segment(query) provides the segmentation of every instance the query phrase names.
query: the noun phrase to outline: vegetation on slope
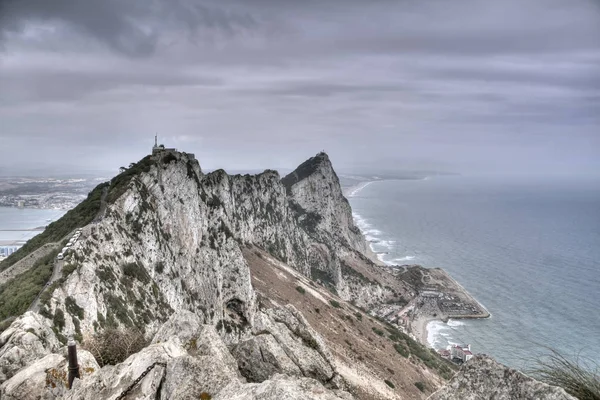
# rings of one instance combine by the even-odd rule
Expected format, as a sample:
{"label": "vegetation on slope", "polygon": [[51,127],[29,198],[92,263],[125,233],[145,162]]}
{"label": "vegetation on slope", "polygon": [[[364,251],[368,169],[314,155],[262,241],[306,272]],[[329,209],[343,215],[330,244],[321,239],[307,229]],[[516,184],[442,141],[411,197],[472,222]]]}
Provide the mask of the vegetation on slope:
{"label": "vegetation on slope", "polygon": [[[121,173],[113,178],[110,183],[109,193],[107,197],[107,202],[110,204],[114,203],[127,189],[131,180],[142,173],[148,173],[154,163],[154,159],[150,154],[138,162],[130,165],[130,167],[126,169]],[[167,163],[171,161],[166,160]]]}
{"label": "vegetation on slope", "polygon": [[[395,350],[402,356],[408,358],[411,356],[421,360],[426,366],[438,372],[438,374],[447,380],[451,378],[456,370],[458,369],[456,365],[451,362],[440,357],[435,350],[429,348],[416,341],[406,334],[384,321],[380,320],[386,325],[385,329],[389,332],[388,338],[393,341]],[[378,335],[382,336],[383,332],[379,330],[379,333],[374,330]]]}
{"label": "vegetation on slope", "polygon": [[558,386],[563,388],[570,394],[576,397],[580,400],[600,400],[600,377],[598,365],[591,366],[592,363],[580,359],[572,360],[552,349],[551,354],[537,361],[537,366],[531,373],[539,380],[554,386]]}
{"label": "vegetation on slope", "polygon": [[[97,217],[101,210],[103,192],[108,191],[106,198],[108,203],[112,203],[125,192],[132,178],[143,172],[148,172],[154,161],[150,155],[143,159],[112,179],[110,183],[106,182],[99,185],[91,191],[86,199],[58,220],[50,224],[43,232],[31,239],[23,246],[0,264],[0,271],[5,270],[46,244],[51,243],[59,243],[75,230],[89,224]],[[33,267],[0,286],[0,321],[12,316],[17,316],[25,312],[40,293],[52,275],[53,263],[58,251],[56,250],[34,262]],[[50,296],[54,289],[63,282],[68,273],[74,270],[73,266],[67,265],[63,275],[63,279],[49,287],[42,299],[42,305],[48,302]]]}
{"label": "vegetation on slope", "polygon": [[0,320],[13,316],[18,316],[26,311],[41,291],[52,275],[54,259],[58,251],[54,251],[36,262],[32,268],[17,276],[13,279],[0,286]]}
{"label": "vegetation on slope", "polygon": [[59,220],[52,223],[41,233],[28,241],[24,246],[0,263],[0,272],[8,268],[45,244],[59,242],[76,229],[90,223],[96,216],[100,210],[102,193],[109,183],[102,183],[90,192],[86,200],[85,200],[73,209],[69,211]]}

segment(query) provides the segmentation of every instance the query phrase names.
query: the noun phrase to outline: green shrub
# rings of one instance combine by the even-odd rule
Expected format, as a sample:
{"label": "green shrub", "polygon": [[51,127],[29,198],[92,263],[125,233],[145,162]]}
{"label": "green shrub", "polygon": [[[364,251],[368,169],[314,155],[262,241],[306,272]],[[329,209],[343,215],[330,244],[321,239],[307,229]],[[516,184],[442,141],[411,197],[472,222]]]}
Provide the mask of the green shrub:
{"label": "green shrub", "polygon": [[335,300],[331,300],[329,301],[332,307],[333,306],[335,308],[341,308],[341,306],[339,302]]}
{"label": "green shrub", "polygon": [[162,273],[164,270],[164,262],[160,261],[156,263],[155,267],[155,271],[158,273]]}
{"label": "green shrub", "polygon": [[62,271],[62,277],[65,279],[74,271],[78,268],[78,265],[76,264],[67,264],[63,266]]}
{"label": "green shrub", "polygon": [[426,391],[425,390],[425,386],[424,383],[419,381],[420,382],[415,382],[414,385],[422,392]]}
{"label": "green shrub", "polygon": [[35,299],[40,293],[52,275],[54,258],[58,251],[54,251],[37,261],[32,268],[16,276],[12,279],[0,286],[0,321],[11,316],[18,316],[25,312],[31,305]]}
{"label": "green shrub", "polygon": [[82,307],[78,306],[76,302],[73,297],[69,296],[65,299],[65,304],[67,311],[68,312],[73,316],[77,316],[80,320],[85,318],[84,317],[84,310]]}
{"label": "green shrub", "polygon": [[124,329],[119,329],[109,328],[99,333],[84,339],[82,347],[92,353],[101,367],[108,365],[115,365],[122,362],[132,354],[136,353],[143,349],[148,344],[142,332],[134,328]]}
{"label": "green shrub", "polygon": [[356,318],[358,321],[362,321],[362,314],[358,312],[355,313]]}
{"label": "green shrub", "polygon": [[394,349],[401,355],[406,358],[408,358],[410,354],[407,348],[403,345],[398,343],[399,344],[394,344]]}
{"label": "green shrub", "polygon": [[54,327],[59,331],[62,331],[65,325],[65,320],[64,313],[61,309],[57,309],[54,315],[53,320]]}
{"label": "green shrub", "polygon": [[0,332],[2,332],[8,328],[13,323],[16,318],[17,317],[10,317],[0,322]]}
{"label": "green shrub", "polygon": [[299,293],[304,294],[306,293],[306,291],[303,287],[299,286],[297,286],[296,289]]}
{"label": "green shrub", "polygon": [[102,183],[92,190],[84,201],[68,212],[60,219],[48,225],[45,230],[28,241],[17,251],[0,263],[0,271],[4,270],[47,243],[51,243],[58,242],[78,228],[89,224],[97,215],[100,210],[101,200],[101,196],[104,189],[108,187],[108,183]]}
{"label": "green shrub", "polygon": [[113,178],[110,182],[109,192],[107,198],[107,202],[110,204],[114,203],[122,194],[124,194],[133,178],[142,173],[147,173],[155,163],[151,155],[148,155],[137,163],[134,164],[129,168]]}
{"label": "green shrub", "polygon": [[124,275],[140,281],[147,285],[150,281],[150,277],[147,272],[145,268],[138,262],[128,263],[123,266],[123,271]]}
{"label": "green shrub", "polygon": [[377,333],[376,334],[380,336],[384,336],[385,333],[382,330],[375,327],[372,327],[373,332]]}
{"label": "green shrub", "polygon": [[383,381],[391,388],[394,389],[395,387],[395,385],[390,381],[386,379],[386,380]]}

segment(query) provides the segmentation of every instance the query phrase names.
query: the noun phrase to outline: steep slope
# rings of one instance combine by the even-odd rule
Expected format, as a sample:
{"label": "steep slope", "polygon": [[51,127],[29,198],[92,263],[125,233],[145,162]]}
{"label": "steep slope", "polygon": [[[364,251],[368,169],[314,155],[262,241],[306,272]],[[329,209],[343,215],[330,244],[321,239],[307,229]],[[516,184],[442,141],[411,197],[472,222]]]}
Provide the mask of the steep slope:
{"label": "steep slope", "polygon": [[477,355],[462,367],[459,373],[445,386],[431,396],[428,400],[477,400],[487,398],[498,400],[527,399],[562,400],[577,400],[572,396],[566,393],[564,389],[552,386],[538,381],[520,372],[505,366],[484,355]]}
{"label": "steep slope", "polygon": [[[205,175],[196,160],[186,153],[164,152],[143,159],[102,187],[102,201],[95,200],[95,218],[82,221],[82,236],[60,265],[63,275],[40,296],[40,315],[31,312],[15,321],[1,336],[0,361],[4,394],[15,385],[12,379],[43,357],[58,352],[67,335],[73,333],[79,342],[107,328],[124,327],[140,329],[157,343],[116,368],[102,371],[81,382],[80,398],[90,398],[99,391],[110,397],[127,386],[128,380],[154,362],[166,363],[166,385],[143,393],[153,397],[157,390],[169,393],[169,367],[179,371],[183,365],[200,363],[187,345],[204,340],[198,330],[182,339],[176,328],[170,331],[180,344],[166,345],[171,339],[160,334],[188,311],[197,325],[211,327],[218,335],[213,344],[222,349],[224,345],[236,365],[239,387],[212,386],[212,395],[244,395],[273,387],[274,393],[287,388],[301,397],[308,389],[320,391],[330,398],[351,396],[338,391],[346,389],[360,398],[424,398],[412,383],[423,382],[429,393],[441,385],[440,373],[450,374],[449,367],[398,329],[374,320],[344,300],[369,309],[390,304],[404,305],[415,296],[415,287],[374,264],[366,255],[366,242],[352,221],[351,208],[343,195],[329,158],[321,152],[282,180],[277,172],[268,170],[258,175],[229,175],[221,170]],[[301,280],[314,300],[294,302],[288,292]],[[306,305],[323,298],[331,309],[319,318]],[[343,336],[339,330],[355,329],[346,315],[355,313],[364,319],[355,335]],[[266,270],[289,279],[260,280]],[[185,378],[195,380],[207,371],[199,367]],[[35,349],[25,357],[19,349]],[[360,373],[354,370],[351,363],[359,364]],[[335,329],[329,324],[337,320]]]}

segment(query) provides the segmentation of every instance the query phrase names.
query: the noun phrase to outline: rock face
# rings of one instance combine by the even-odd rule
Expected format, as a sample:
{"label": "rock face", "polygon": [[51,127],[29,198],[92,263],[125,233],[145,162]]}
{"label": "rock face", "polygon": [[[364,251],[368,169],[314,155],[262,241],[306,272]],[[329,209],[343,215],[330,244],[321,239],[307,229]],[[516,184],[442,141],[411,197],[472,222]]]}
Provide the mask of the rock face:
{"label": "rock face", "polygon": [[[222,169],[205,175],[195,158],[185,153],[166,151],[146,157],[103,186],[102,206],[94,222],[82,227],[82,235],[64,259],[60,278],[50,286],[41,301],[40,313],[26,312],[0,335],[0,399],[114,399],[126,390],[130,399],[195,399],[199,398],[277,400],[286,399],[351,400],[350,390],[365,399],[425,396],[412,385],[389,385],[384,379],[394,372],[388,363],[390,356],[400,358],[382,328],[395,330],[367,317],[362,311],[344,301],[374,310],[376,306],[403,307],[416,293],[411,284],[376,266],[367,256],[367,244],[353,221],[351,211],[327,154],[319,153],[282,180],[277,172],[268,170],[258,175],[228,175]],[[69,392],[64,389],[66,363],[63,345],[66,336],[72,333],[79,342],[108,328],[139,329],[152,344],[117,365],[100,368],[91,355],[81,350],[80,363],[86,371]],[[425,380],[432,388],[439,387],[439,377],[413,357],[396,363],[414,382]],[[331,344],[349,330],[359,335],[355,347],[369,349],[362,357],[347,339]],[[340,362],[340,357],[361,362],[360,373]],[[294,306],[287,304],[291,294],[306,297]],[[513,393],[527,395],[532,383],[525,380],[526,388]],[[314,319],[323,313],[331,317],[326,321]],[[278,278],[287,283],[272,288]],[[308,322],[321,328],[319,334]],[[371,368],[378,368],[378,374],[370,374]],[[390,341],[401,338],[390,334]]]}
{"label": "rock face", "polygon": [[57,339],[51,328],[51,323],[47,319],[36,313],[30,311],[24,314],[12,323],[10,327],[0,334],[0,382],[4,382],[11,377],[22,368],[43,357],[57,350],[62,346]]}
{"label": "rock face", "polygon": [[[62,394],[64,399],[110,399],[115,398],[128,389],[129,398],[148,399],[162,398],[176,400],[201,399],[208,394],[214,399],[253,399],[278,400],[282,398],[301,399],[353,399],[348,393],[328,389],[316,380],[308,378],[295,378],[276,374],[272,379],[259,384],[246,383],[238,369],[238,363],[232,355],[214,327],[210,325],[197,325],[193,316],[186,312],[174,314],[159,331],[150,346],[133,355],[119,365],[106,367],[82,380],[76,380],[71,391]],[[134,387],[132,383],[146,371],[150,371]],[[161,341],[168,336],[168,341]]]}
{"label": "rock face", "polygon": [[525,375],[521,372],[507,367],[484,355],[477,355],[464,365],[456,376],[444,387],[429,397],[429,400],[481,400],[485,399],[504,400],[533,399],[556,400],[577,400],[572,396],[566,393],[564,389],[548,385]]}
{"label": "rock face", "polygon": [[[10,379],[0,386],[0,398],[8,400],[36,400],[41,398],[48,399],[60,398],[68,393],[68,371],[67,348],[64,347],[59,354],[55,353],[49,354],[30,365],[22,369]],[[80,366],[80,376],[82,380],[87,380],[89,376],[100,370],[100,368],[92,354],[84,350],[80,349],[78,352],[78,362]]]}

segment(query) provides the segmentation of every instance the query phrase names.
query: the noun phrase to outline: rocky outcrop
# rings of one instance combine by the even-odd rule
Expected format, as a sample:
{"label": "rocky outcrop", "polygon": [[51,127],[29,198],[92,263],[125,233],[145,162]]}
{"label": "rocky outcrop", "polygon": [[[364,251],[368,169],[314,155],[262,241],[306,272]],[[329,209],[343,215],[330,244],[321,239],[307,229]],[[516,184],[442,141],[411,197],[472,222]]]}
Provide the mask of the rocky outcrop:
{"label": "rocky outcrop", "polygon": [[504,400],[520,400],[533,399],[556,400],[577,400],[566,393],[564,389],[548,385],[538,381],[518,371],[505,366],[484,355],[477,355],[464,365],[458,373],[451,380],[447,385],[429,397],[429,400],[481,400],[485,399]]}
{"label": "rocky outcrop", "polygon": [[286,307],[276,306],[270,309],[258,312],[253,321],[252,337],[239,342],[232,352],[238,361],[241,373],[251,382],[261,382],[270,378],[277,374],[313,378],[325,384],[331,383],[336,374],[333,359],[319,335],[311,328],[299,312],[292,305]]}
{"label": "rocky outcrop", "polygon": [[322,152],[304,162],[294,171],[281,180],[291,201],[292,210],[296,213],[298,219],[310,234],[318,238],[321,243],[336,243],[332,238],[336,238],[345,246],[363,253],[367,252],[367,246],[363,236],[354,223],[350,205],[344,196],[337,176],[327,154]]}
{"label": "rocky outcrop", "polygon": [[18,371],[22,368],[43,357],[57,350],[62,346],[51,328],[50,321],[38,314],[30,311],[17,318],[0,336],[0,382],[3,382],[10,378]]}
{"label": "rocky outcrop", "polygon": [[[417,290],[410,281],[380,268],[367,258],[367,244],[352,219],[350,206],[342,191],[328,156],[322,152],[282,179],[277,172],[268,170],[258,175],[229,175],[221,170],[205,175],[195,158],[185,153],[166,151],[144,158],[103,187],[101,210],[95,220],[82,228],[82,235],[63,261],[61,275],[41,298],[40,314],[28,311],[0,335],[0,396],[2,399],[116,399],[124,391],[133,399],[351,399],[354,397],[345,391],[346,386],[363,399],[425,396],[413,386],[400,384],[400,375],[438,387],[440,377],[420,363],[414,352],[408,360],[398,355],[388,340],[386,327],[342,300],[376,311],[383,305],[381,315],[389,315],[415,297]],[[499,399],[554,395],[553,389],[488,361],[475,359],[435,399],[489,398],[490,393]],[[140,329],[152,344],[117,365],[100,368],[90,353],[81,350],[82,379],[76,380],[71,391],[66,391],[65,337],[72,333],[79,342],[109,327]],[[291,296],[302,296],[295,306],[285,305]],[[389,357],[396,357],[395,370],[390,368]],[[360,361],[360,368],[355,371],[347,366]],[[399,340],[392,328],[389,341]],[[308,321],[328,340],[327,344]]]}
{"label": "rocky outcrop", "polygon": [[[308,378],[295,378],[276,374],[269,380],[265,380],[260,384],[250,384],[240,375],[237,362],[213,326],[209,325],[197,325],[194,317],[185,311],[174,315],[158,332],[151,345],[118,365],[105,367],[96,373],[81,380],[76,380],[71,391],[63,394],[65,399],[84,399],[115,398],[126,390],[132,398],[146,399],[165,398],[176,400],[205,398],[208,394],[214,399],[229,399],[233,398],[275,400],[283,398],[300,399],[353,399],[347,392],[327,390],[319,381]],[[141,376],[143,377],[135,386],[134,381]],[[168,337],[167,341],[161,341]]]}
{"label": "rocky outcrop", "polygon": [[[68,371],[67,350],[65,346],[59,354],[55,353],[49,354],[25,368],[21,369],[17,374],[0,386],[0,398],[8,400],[24,400],[51,399],[60,398],[68,393]],[[101,369],[100,368],[93,356],[87,351],[80,349],[78,352],[78,358],[80,379],[86,380],[92,375]]]}
{"label": "rocky outcrop", "polygon": [[233,384],[228,386],[213,399],[216,400],[279,400],[283,399],[290,400],[351,400],[355,397],[346,392],[340,391],[331,391],[326,389],[316,381],[308,378],[291,378],[281,375],[277,375],[271,380],[263,382],[259,384]]}

